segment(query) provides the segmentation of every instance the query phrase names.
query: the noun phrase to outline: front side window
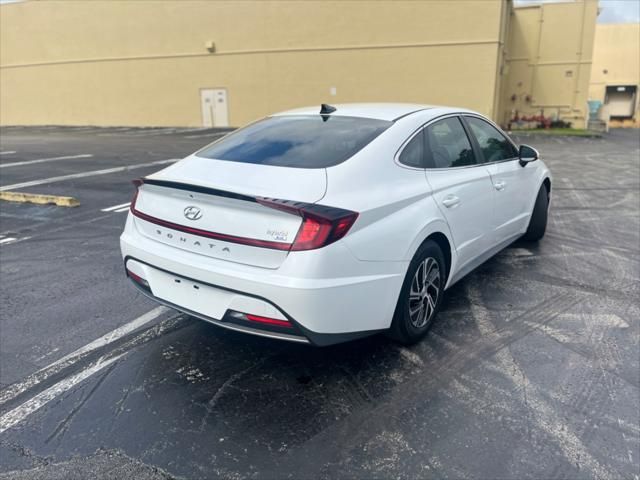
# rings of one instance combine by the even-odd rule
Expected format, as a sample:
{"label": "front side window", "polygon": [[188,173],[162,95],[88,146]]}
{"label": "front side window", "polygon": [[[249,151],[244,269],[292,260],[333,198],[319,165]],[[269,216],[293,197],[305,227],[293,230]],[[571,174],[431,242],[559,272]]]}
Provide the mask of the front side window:
{"label": "front side window", "polygon": [[390,126],[393,122],[375,119],[340,116],[328,116],[314,115],[302,116],[287,115],[266,118],[234,132],[197,153],[199,157],[236,162],[300,168],[324,168],[339,164],[357,153]]}
{"label": "front side window", "polygon": [[451,117],[436,122],[428,126],[425,130],[426,134],[427,154],[426,156],[427,168],[447,168],[474,165],[476,161],[471,144],[458,117]]}
{"label": "front side window", "polygon": [[493,162],[510,159],[518,156],[517,151],[510,141],[503,136],[497,129],[485,121],[475,117],[465,117],[466,120],[472,132],[479,144],[485,162]]}
{"label": "front side window", "polygon": [[417,134],[415,135],[402,151],[399,157],[400,163],[411,167],[424,168],[424,147],[423,132],[422,130]]}

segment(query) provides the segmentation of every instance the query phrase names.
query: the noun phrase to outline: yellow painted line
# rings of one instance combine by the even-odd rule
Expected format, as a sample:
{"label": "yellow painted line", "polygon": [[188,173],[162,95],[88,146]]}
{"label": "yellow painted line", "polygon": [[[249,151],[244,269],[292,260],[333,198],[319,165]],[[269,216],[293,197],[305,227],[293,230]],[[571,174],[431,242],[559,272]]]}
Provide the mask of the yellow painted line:
{"label": "yellow painted line", "polygon": [[33,194],[18,192],[4,191],[0,191],[0,200],[23,203],[46,204],[54,204],[58,206],[69,207],[76,207],[80,205],[79,201],[73,197],[37,194]]}

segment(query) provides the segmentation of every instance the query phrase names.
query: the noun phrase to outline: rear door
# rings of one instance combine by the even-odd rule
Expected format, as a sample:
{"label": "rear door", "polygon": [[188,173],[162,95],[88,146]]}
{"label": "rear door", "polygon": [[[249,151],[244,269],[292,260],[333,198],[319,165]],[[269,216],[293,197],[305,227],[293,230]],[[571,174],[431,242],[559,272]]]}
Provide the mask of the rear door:
{"label": "rear door", "polygon": [[481,157],[490,174],[492,185],[495,191],[495,207],[492,221],[493,237],[493,243],[497,244],[505,241],[524,232],[527,226],[530,213],[528,209],[536,195],[535,166],[522,167],[519,162],[518,151],[511,141],[496,128],[485,120],[474,116],[463,116],[464,120],[467,124],[473,140],[477,141]]}
{"label": "rear door", "polygon": [[491,224],[494,196],[494,190],[489,173],[483,165],[478,163],[469,139],[458,116],[450,116],[429,124],[425,129],[425,142],[427,154],[427,179],[433,191],[434,198],[448,223],[452,234],[458,256],[459,267],[462,268],[491,247]]}

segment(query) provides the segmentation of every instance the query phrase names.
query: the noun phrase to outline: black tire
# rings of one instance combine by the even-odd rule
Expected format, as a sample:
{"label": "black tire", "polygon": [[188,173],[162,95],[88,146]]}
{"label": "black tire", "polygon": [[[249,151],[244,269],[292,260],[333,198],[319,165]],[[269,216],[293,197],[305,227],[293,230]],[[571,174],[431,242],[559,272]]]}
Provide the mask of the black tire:
{"label": "black tire", "polygon": [[529,242],[535,242],[540,240],[544,235],[546,230],[548,214],[548,195],[546,187],[543,184],[538,193],[532,215],[526,232],[523,236],[522,239]]}
{"label": "black tire", "polygon": [[[446,265],[444,260],[444,256],[439,246],[433,241],[427,240],[419,249],[410,263],[401,289],[391,326],[387,335],[400,343],[408,345],[418,342],[426,335],[440,309],[447,277]],[[424,276],[425,269],[431,276],[432,282],[428,282],[428,287],[424,291],[425,298],[420,299],[416,293],[411,299],[411,291],[416,291],[418,284],[414,282],[421,267],[419,278]],[[419,307],[421,301],[423,305],[425,318],[418,317],[416,312],[412,315],[410,309],[415,310]],[[437,295],[434,302],[433,298],[434,288],[437,283]],[[436,265],[438,276],[437,282],[433,273]],[[427,300],[425,295],[429,295],[431,301]],[[417,320],[424,320],[423,324]]]}

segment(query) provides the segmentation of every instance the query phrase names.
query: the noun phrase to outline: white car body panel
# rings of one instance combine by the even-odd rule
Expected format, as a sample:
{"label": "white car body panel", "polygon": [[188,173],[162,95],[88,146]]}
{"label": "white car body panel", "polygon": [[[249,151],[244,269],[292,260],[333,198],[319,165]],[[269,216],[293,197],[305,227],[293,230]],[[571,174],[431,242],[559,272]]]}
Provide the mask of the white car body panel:
{"label": "white car body panel", "polygon": [[426,170],[427,180],[432,190],[435,203],[449,226],[458,261],[457,267],[460,268],[491,247],[492,231],[487,228],[487,219],[491,218],[493,212],[495,195],[490,176],[487,170],[483,168],[473,167],[469,168],[443,169]]}
{"label": "white car body panel", "polygon": [[[326,254],[319,256],[310,252],[291,252],[286,260],[277,271],[206,257],[165,245],[139,235],[131,214],[120,242],[125,257],[132,257],[134,262],[138,259],[148,265],[143,265],[144,278],[148,279],[155,268],[179,274],[178,279],[194,279],[200,288],[203,284],[223,287],[227,290],[247,293],[241,297],[258,297],[269,300],[269,304],[297,319],[303,313],[303,325],[310,330],[321,334],[344,333],[384,329],[388,326],[388,318],[393,312],[396,297],[403,279],[407,263],[359,262],[341,241],[323,248]],[[218,313],[232,307],[231,304],[215,305],[209,297],[206,309],[200,309],[201,303],[188,302],[180,292],[163,289],[161,299],[213,319],[220,319]],[[362,295],[372,295],[376,301],[366,301],[345,320],[344,308],[356,299],[362,299]],[[265,315],[263,310],[249,310],[249,314]]]}
{"label": "white car body panel", "polygon": [[523,168],[517,160],[496,163],[488,166],[495,193],[495,203],[493,221],[494,229],[492,243],[496,242],[525,231],[527,227],[530,214],[529,207],[530,199],[535,197],[539,188],[539,183],[536,178],[539,174],[536,168]]}
{"label": "white car body panel", "polygon": [[[194,221],[185,218],[183,211],[191,205],[198,205],[205,213],[197,222],[198,229],[213,230],[230,236],[244,236],[264,240],[274,240],[276,235],[278,240],[283,242],[292,241],[301,224],[301,218],[254,203],[196,192],[165,188],[152,185],[145,185],[145,194],[140,196],[136,206],[141,212],[163,220],[188,227],[194,227]],[[176,233],[173,229],[135,218],[135,224],[142,235],[160,242],[207,256],[275,269],[282,264],[288,252],[284,251],[236,244],[219,240],[210,240],[185,232]]]}
{"label": "white car body panel", "polygon": [[[147,183],[141,186],[135,208],[147,215],[170,223],[166,227],[130,214],[120,241],[127,270],[149,282],[149,295],[159,301],[228,328],[266,336],[324,345],[389,328],[409,263],[424,240],[434,235],[449,244],[449,272],[446,288],[526,231],[538,191],[550,174],[541,159],[522,167],[517,159],[464,167],[433,169],[406,167],[398,162],[398,155],[413,133],[440,118],[453,115],[479,115],[463,109],[404,104],[339,104],[334,115],[394,121],[393,125],[346,161],[324,168],[292,168],[203,158],[195,154],[147,178],[152,181],[175,182],[187,186],[181,190]],[[216,195],[206,189],[253,197],[264,197],[328,206],[359,213],[345,237],[324,247],[302,251],[277,250],[217,239],[209,242],[197,233],[172,230],[171,224],[264,241],[293,242],[302,224],[302,217],[250,201]],[[229,310],[294,322],[304,334],[300,336],[239,326],[223,321]],[[274,115],[318,116],[317,106]],[[204,214],[194,222],[184,216],[185,209],[195,204]],[[188,185],[206,188],[191,191]]]}

